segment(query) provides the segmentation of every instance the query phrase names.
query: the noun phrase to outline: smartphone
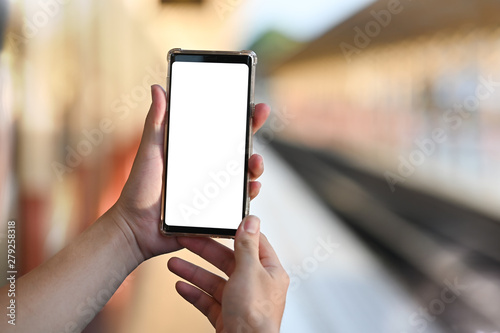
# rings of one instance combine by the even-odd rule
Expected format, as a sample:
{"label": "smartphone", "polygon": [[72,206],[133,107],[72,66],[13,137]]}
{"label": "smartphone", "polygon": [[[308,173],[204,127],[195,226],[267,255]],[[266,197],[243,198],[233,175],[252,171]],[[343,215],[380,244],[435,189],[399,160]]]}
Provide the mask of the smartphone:
{"label": "smartphone", "polygon": [[165,141],[165,163],[163,179],[161,222],[161,231],[168,235],[183,235],[225,237],[234,237],[237,227],[249,211],[248,178],[248,161],[252,148],[252,119],[254,108],[254,81],[257,58],[253,51],[202,51],[173,49],[168,52],[167,97],[168,102]]}

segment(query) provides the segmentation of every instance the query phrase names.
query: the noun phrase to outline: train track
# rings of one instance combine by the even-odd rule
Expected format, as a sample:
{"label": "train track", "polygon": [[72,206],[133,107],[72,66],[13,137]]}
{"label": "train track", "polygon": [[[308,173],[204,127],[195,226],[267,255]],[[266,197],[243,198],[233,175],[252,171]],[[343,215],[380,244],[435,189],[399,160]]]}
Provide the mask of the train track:
{"label": "train track", "polygon": [[[272,147],[306,182],[321,197],[325,204],[341,218],[382,260],[388,269],[406,285],[409,292],[425,307],[444,304],[447,309],[434,309],[439,315],[433,316],[432,321],[437,320],[452,332],[493,332],[500,328],[500,221],[426,193],[399,186],[396,194],[390,191],[384,179],[357,168],[330,152],[301,148],[274,140]],[[464,286],[463,293],[449,304],[434,302],[452,282]]]}

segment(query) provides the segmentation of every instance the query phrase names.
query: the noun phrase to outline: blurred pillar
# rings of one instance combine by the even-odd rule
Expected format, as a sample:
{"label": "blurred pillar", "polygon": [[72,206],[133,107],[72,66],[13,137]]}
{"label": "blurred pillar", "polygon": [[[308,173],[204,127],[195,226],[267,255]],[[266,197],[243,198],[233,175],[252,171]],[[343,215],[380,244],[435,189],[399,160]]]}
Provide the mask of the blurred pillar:
{"label": "blurred pillar", "polygon": [[44,244],[42,236],[44,233],[44,227],[47,214],[47,207],[50,207],[50,197],[34,194],[21,190],[19,194],[20,211],[18,224],[21,244],[24,244],[21,254],[20,263],[18,274],[22,275],[32,270],[44,261]]}

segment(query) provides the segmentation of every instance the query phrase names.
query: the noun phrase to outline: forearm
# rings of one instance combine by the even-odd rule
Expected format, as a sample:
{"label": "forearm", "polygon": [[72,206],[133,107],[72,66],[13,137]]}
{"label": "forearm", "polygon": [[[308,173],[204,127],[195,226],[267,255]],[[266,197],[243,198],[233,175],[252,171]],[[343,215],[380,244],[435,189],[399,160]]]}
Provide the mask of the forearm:
{"label": "forearm", "polygon": [[[107,302],[128,274],[135,269],[142,259],[140,254],[133,245],[133,240],[127,237],[127,232],[122,231],[113,220],[113,212],[111,211],[104,215],[68,246],[62,250],[47,262],[17,280],[16,305],[17,310],[15,332],[80,332]],[[6,331],[10,327],[13,332],[14,327],[4,318],[0,323],[0,331]],[[3,287],[0,296],[0,304],[7,304],[7,291]]]}

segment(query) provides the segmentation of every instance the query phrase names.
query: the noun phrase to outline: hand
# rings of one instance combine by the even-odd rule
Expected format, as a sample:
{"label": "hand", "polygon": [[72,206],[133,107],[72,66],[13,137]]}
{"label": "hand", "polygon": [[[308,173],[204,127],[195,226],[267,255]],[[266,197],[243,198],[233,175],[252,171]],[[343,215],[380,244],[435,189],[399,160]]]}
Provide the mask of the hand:
{"label": "hand", "polygon": [[[142,139],[130,175],[118,201],[109,212],[113,220],[123,232],[139,262],[156,255],[177,250],[182,247],[175,237],[164,237],[159,231],[159,225],[161,205],[161,196],[162,178],[164,163],[164,136],[166,116],[166,93],[159,85],[155,85],[151,87],[152,97],[152,104],[146,119]],[[263,160],[261,156],[254,154],[249,160],[249,172],[251,181],[249,188],[250,197],[254,198],[259,192],[261,184],[255,180],[263,173]],[[270,112],[270,108],[264,104],[257,104],[253,119],[253,129],[254,133],[263,125]]]}
{"label": "hand", "polygon": [[179,281],[176,285],[177,292],[206,316],[218,332],[279,332],[289,281],[289,277],[281,265],[273,249],[264,235],[260,233],[260,220],[253,216],[248,216],[240,225],[235,236],[234,251],[210,238],[200,238],[178,237],[178,243],[202,257],[220,269],[229,277],[228,281],[191,263],[175,257],[171,258],[168,263],[168,268],[174,273],[198,287]]}

